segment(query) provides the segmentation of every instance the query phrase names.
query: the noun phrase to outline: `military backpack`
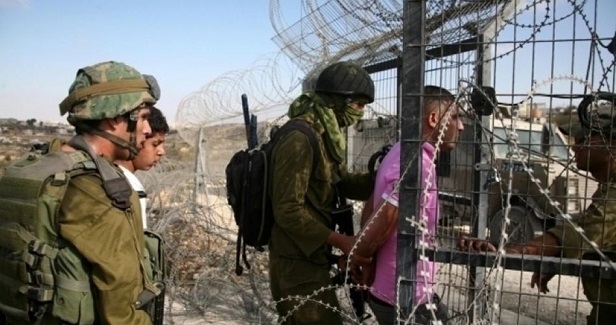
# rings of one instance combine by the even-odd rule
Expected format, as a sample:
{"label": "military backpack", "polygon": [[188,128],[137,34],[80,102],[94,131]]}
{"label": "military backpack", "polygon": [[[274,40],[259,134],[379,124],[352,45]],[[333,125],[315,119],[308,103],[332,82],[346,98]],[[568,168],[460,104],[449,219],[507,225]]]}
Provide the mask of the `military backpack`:
{"label": "military backpack", "polygon": [[307,136],[312,146],[314,155],[313,168],[317,164],[318,142],[316,131],[303,120],[292,119],[273,132],[271,140],[254,149],[248,150],[242,150],[234,154],[232,158],[226,167],[226,186],[228,203],[232,208],[236,224],[238,228],[236,255],[236,275],[242,275],[243,267],[239,264],[241,255],[245,265],[250,268],[245,253],[245,245],[254,247],[260,251],[264,251],[263,246],[268,244],[274,222],[272,204],[268,189],[269,187],[268,180],[270,168],[270,157],[273,149],[278,140],[291,131],[298,130]]}

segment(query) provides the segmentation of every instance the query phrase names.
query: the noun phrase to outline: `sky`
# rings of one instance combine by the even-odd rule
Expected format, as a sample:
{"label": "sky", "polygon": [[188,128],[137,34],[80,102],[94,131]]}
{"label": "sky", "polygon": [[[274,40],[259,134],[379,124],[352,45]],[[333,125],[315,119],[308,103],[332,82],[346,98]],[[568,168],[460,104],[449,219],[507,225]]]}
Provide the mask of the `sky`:
{"label": "sky", "polygon": [[[67,94],[78,68],[104,61],[113,60],[129,64],[141,72],[154,75],[161,86],[163,96],[157,105],[172,124],[181,101],[213,80],[232,71],[247,69],[256,61],[280,51],[272,39],[276,35],[270,21],[270,0],[184,0],[180,1],[162,0],[0,0],[0,118],[36,119],[46,121],[66,121],[59,114],[58,105]],[[498,60],[493,71],[493,81],[498,93],[527,93],[535,81],[540,82],[562,75],[585,76],[588,63],[588,42],[578,42],[574,45],[570,42],[536,42]],[[598,22],[594,27],[601,38],[611,38],[616,30],[613,14],[616,10],[616,0],[598,0],[598,8],[594,8],[594,0],[585,1],[584,11],[591,14],[589,20]],[[524,40],[533,31],[522,26],[532,23],[543,15],[544,5],[539,4],[536,10],[522,10],[517,22],[520,27],[505,29],[499,37],[498,53],[510,52],[514,45],[506,40]],[[580,18],[568,17],[558,24],[546,26],[537,36],[541,39],[553,39],[588,38],[589,33]],[[286,23],[298,21],[300,0],[281,0]],[[556,12],[549,12],[551,18],[561,17],[572,10],[569,0],[551,0],[558,4]],[[571,82],[545,83],[544,92],[553,86],[558,88],[554,92],[570,92]],[[602,48],[603,59],[609,64],[613,57]],[[518,97],[502,99],[511,102],[518,101]],[[602,68],[596,65],[594,70],[597,74]]]}
{"label": "sky", "polygon": [[58,105],[65,97],[78,69],[82,67],[109,60],[120,61],[132,66],[141,72],[155,75],[163,92],[158,106],[172,122],[180,101],[190,93],[196,91],[216,77],[229,71],[246,68],[257,59],[279,50],[272,39],[276,35],[269,19],[269,0],[232,0],[222,1],[186,0],[182,1],[148,0],[59,0],[0,0],[0,118],[36,119],[46,121],[66,121],[59,114]]}

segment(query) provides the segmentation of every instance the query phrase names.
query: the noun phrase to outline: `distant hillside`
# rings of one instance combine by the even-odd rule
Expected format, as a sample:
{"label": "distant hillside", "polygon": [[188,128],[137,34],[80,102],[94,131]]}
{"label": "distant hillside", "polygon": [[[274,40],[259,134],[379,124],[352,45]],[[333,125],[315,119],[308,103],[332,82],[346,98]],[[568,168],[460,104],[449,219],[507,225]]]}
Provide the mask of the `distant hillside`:
{"label": "distant hillside", "polygon": [[[36,122],[28,126],[25,121],[9,118],[0,119],[0,153],[0,176],[4,169],[12,161],[29,151],[33,143],[44,143],[55,137],[70,138],[74,132],[70,125],[54,126],[40,126]],[[234,153],[247,147],[245,125],[238,123],[211,126],[204,128],[202,136],[203,137],[202,150],[208,170],[213,177],[223,177],[226,165]],[[195,161],[195,147],[198,129],[194,128],[187,130],[171,130],[165,145],[168,160],[177,160],[189,163]],[[266,141],[271,125],[267,123],[259,123],[258,128],[259,143]]]}

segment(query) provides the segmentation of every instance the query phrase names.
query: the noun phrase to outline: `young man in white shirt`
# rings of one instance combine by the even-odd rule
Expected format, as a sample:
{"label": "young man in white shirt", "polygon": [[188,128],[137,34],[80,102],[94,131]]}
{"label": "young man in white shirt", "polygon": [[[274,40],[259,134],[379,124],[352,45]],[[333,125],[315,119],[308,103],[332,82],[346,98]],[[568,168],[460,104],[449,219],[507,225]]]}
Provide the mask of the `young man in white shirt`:
{"label": "young man in white shirt", "polygon": [[143,186],[139,180],[134,174],[135,171],[140,170],[147,171],[157,164],[165,154],[164,144],[166,135],[169,133],[169,127],[165,117],[159,109],[151,106],[148,121],[151,127],[151,133],[147,136],[145,141],[137,156],[132,160],[128,161],[124,160],[114,161],[122,170],[125,176],[133,188],[139,195],[141,210],[143,228],[147,229],[147,195]]}

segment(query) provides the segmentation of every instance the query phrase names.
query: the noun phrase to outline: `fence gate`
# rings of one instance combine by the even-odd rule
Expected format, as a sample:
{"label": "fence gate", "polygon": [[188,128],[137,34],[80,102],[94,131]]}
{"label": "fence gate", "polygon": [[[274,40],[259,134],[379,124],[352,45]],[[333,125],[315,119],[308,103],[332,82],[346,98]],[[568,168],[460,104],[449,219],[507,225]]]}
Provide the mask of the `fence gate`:
{"label": "fence gate", "polygon": [[[416,267],[418,261],[428,259],[437,263],[436,283],[432,287],[447,307],[452,323],[459,324],[597,324],[609,323],[615,270],[610,258],[615,242],[611,242],[609,229],[614,228],[609,191],[584,171],[593,169],[578,157],[576,165],[571,148],[572,140],[560,128],[570,122],[577,123],[577,106],[591,93],[610,92],[588,100],[605,112],[613,107],[613,25],[604,25],[611,18],[602,12],[615,5],[608,1],[428,1],[408,0],[403,3],[402,55],[398,65],[400,108],[398,112],[402,147],[398,248],[398,302],[402,320],[413,320],[417,310],[413,294],[417,286]],[[419,175],[420,161],[422,105],[425,99],[422,88],[426,85],[436,85],[451,90],[456,96],[465,126],[453,152],[438,152],[437,164],[440,221],[434,244],[425,241],[425,229],[417,222],[426,185]],[[457,249],[458,239],[463,236],[478,237],[492,243],[496,252],[479,252]],[[554,275],[545,294],[531,287],[533,272]],[[610,156],[611,136],[604,128],[604,140],[599,147]],[[520,247],[534,238],[541,238],[532,249]]]}

